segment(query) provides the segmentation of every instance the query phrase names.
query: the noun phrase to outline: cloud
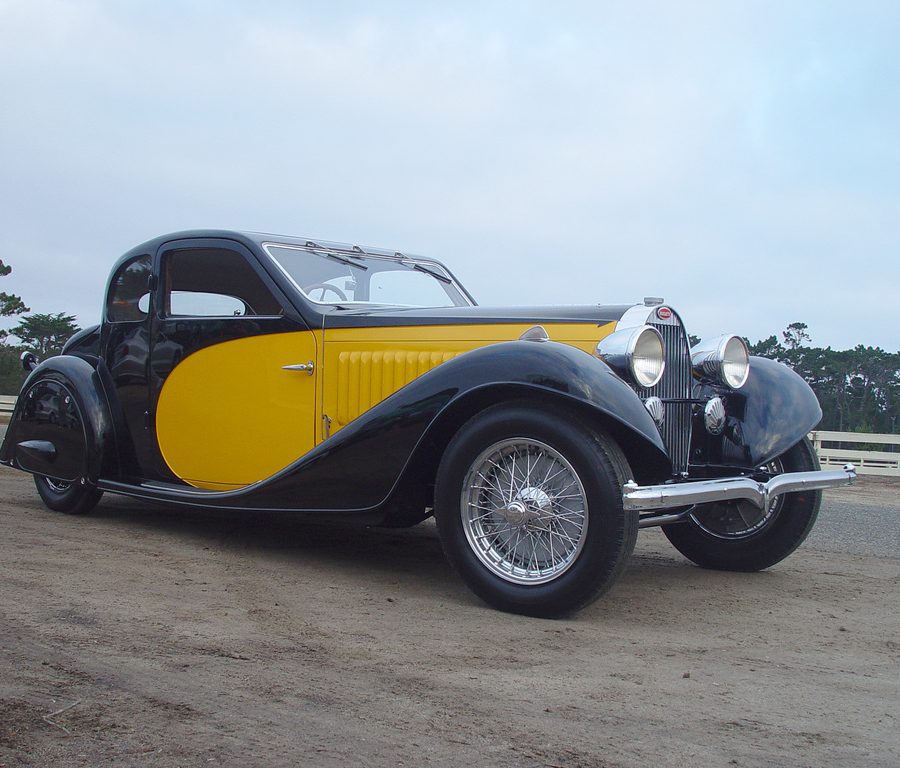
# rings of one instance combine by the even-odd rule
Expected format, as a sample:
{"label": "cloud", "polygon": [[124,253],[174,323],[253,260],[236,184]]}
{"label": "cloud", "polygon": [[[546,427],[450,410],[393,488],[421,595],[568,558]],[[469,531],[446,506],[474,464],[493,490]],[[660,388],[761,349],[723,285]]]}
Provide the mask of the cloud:
{"label": "cloud", "polygon": [[[98,316],[101,287],[114,257],[142,239],[181,228],[215,226],[277,231],[425,252],[446,259],[484,303],[622,302],[662,294],[682,310],[694,332],[740,331],[754,338],[780,331],[784,319],[808,322],[817,342],[843,346],[862,341],[900,348],[900,332],[883,322],[883,310],[898,301],[899,134],[897,12],[890,4],[754,6],[566,3],[560,5],[464,3],[436,11],[424,4],[350,4],[324,9],[292,3],[162,3],[0,1],[0,162],[0,254],[16,268],[14,285],[37,311],[75,311],[84,324]],[[849,289],[867,298],[848,319],[833,309],[847,302]]]}

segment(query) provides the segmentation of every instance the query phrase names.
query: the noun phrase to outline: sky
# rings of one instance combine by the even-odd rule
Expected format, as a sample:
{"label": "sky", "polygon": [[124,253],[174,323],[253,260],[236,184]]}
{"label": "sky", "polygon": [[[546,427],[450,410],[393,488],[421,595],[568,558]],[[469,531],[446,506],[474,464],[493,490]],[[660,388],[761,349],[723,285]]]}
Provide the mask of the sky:
{"label": "sky", "polygon": [[680,312],[690,333],[705,337],[733,331],[754,341],[778,333],[791,322],[806,322],[814,345],[846,348],[861,343],[900,351],[900,4],[893,2],[570,2],[338,3],[203,1],[0,0],[0,258],[14,269],[0,289],[21,295],[34,312],[71,312],[82,326],[97,322],[109,268],[121,253],[159,233],[209,227],[279,233],[383,247],[435,257],[447,263],[482,305],[628,303],[659,295]]}

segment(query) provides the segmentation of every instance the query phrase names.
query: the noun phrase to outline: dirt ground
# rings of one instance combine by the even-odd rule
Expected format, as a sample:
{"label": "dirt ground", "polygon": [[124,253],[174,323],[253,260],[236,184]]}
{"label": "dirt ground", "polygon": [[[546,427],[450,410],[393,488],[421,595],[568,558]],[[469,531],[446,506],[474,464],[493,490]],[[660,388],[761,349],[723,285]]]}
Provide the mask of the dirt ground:
{"label": "dirt ground", "polygon": [[[433,524],[401,532],[313,526],[287,516],[187,510],[106,497],[92,517],[74,518],[44,510],[27,475],[0,468],[0,766],[425,766],[900,766],[900,560],[804,549],[768,572],[750,575],[709,572],[689,565],[656,531],[642,531],[631,566],[610,594],[571,620],[545,621],[506,615],[486,607],[470,594],[444,561]],[[900,484],[863,485],[869,502],[898,507]]]}

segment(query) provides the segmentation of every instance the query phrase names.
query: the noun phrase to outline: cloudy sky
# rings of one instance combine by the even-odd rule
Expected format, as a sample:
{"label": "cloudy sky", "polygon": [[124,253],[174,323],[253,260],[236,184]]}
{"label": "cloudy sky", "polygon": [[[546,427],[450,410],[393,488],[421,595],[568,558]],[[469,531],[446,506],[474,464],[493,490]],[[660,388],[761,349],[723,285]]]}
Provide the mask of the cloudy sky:
{"label": "cloudy sky", "polygon": [[82,325],[96,322],[109,266],[124,250],[159,233],[198,227],[238,228],[348,241],[430,255],[446,261],[482,304],[629,302],[664,295],[698,336],[736,330],[755,341],[800,320],[809,324],[814,343],[842,348],[859,342],[900,349],[900,7],[896,2],[544,2],[364,3],[0,0],[0,257],[15,269],[0,289],[20,293],[35,312],[74,312]]}

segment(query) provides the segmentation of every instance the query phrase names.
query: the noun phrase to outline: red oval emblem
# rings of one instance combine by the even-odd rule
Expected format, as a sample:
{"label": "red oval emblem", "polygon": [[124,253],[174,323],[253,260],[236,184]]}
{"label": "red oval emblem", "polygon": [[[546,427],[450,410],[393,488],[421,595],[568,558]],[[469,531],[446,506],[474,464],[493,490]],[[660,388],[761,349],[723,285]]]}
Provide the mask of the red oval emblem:
{"label": "red oval emblem", "polygon": [[667,320],[671,318],[673,314],[671,309],[663,306],[657,309],[657,316],[663,320]]}

